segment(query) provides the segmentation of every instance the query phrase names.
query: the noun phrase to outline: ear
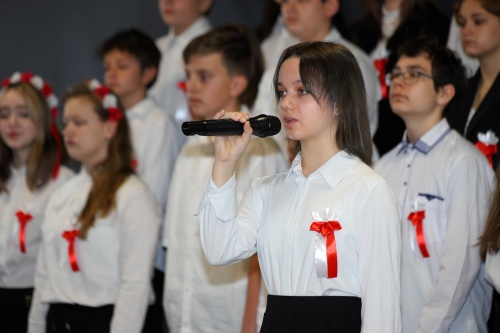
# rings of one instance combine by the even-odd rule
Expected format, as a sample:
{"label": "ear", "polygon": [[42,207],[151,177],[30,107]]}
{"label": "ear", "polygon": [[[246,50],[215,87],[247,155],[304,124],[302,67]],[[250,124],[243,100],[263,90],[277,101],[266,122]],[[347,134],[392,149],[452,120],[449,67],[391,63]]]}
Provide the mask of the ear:
{"label": "ear", "polygon": [[118,122],[116,121],[106,121],[104,124],[104,135],[107,140],[111,140],[115,135],[117,130],[118,124]]}
{"label": "ear", "polygon": [[325,11],[325,15],[330,18],[331,18],[337,14],[339,10],[340,9],[339,0],[325,0],[324,4],[323,4]]}
{"label": "ear", "polygon": [[157,73],[157,68],[155,67],[150,67],[143,69],[141,76],[141,80],[144,85],[147,86],[155,77]]}
{"label": "ear", "polygon": [[244,92],[248,85],[248,82],[245,76],[241,75],[236,75],[231,78],[230,96],[234,97],[238,97]]}
{"label": "ear", "polygon": [[446,84],[446,85],[438,89],[437,96],[437,103],[444,108],[451,100],[454,97],[455,93],[455,87],[451,84]]}

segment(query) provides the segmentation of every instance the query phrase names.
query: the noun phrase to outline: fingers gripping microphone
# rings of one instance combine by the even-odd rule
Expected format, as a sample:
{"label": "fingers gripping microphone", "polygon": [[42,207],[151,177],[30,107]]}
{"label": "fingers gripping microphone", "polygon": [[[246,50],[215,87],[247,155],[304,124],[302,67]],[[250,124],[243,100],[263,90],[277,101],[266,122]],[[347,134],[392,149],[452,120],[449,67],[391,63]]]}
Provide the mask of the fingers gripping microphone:
{"label": "fingers gripping microphone", "polygon": [[[215,120],[211,120],[184,122],[182,125],[182,131],[184,135],[189,136],[195,135],[210,136],[222,136],[241,135],[243,132],[243,123],[227,119],[219,119]],[[261,137],[265,137],[275,135],[279,133],[281,129],[281,123],[278,117],[261,114],[261,115],[248,119],[253,130],[252,134]]]}

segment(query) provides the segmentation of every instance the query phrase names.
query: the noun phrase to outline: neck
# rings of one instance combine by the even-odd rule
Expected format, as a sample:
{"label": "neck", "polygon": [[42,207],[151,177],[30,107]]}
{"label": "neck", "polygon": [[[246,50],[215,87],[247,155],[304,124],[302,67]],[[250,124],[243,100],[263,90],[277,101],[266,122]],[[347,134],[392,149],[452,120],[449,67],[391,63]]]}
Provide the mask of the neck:
{"label": "neck", "polygon": [[199,18],[195,18],[189,22],[184,22],[184,24],[170,27],[171,28],[173,33],[176,37],[180,35],[190,28],[198,19]]}
{"label": "neck", "polygon": [[331,25],[329,21],[327,23],[318,29],[317,29],[313,35],[306,36],[302,36],[298,38],[300,42],[322,41],[326,38],[331,29]]}
{"label": "neck", "polygon": [[[225,112],[240,112],[241,110],[241,106],[237,100],[235,99],[226,104],[223,108],[220,109],[225,110]],[[219,110],[217,110],[217,111],[204,119],[202,120],[208,120],[213,119],[213,118],[217,112],[221,111]]]}
{"label": "neck", "polygon": [[486,81],[493,82],[496,78],[500,71],[500,48],[497,52],[483,56],[483,57],[479,58],[480,64],[481,75],[483,80]]}
{"label": "neck", "polygon": [[392,11],[399,10],[401,7],[403,1],[401,0],[386,0],[384,3],[384,5],[387,11]]}
{"label": "neck", "polygon": [[442,112],[434,112],[431,116],[421,117],[412,117],[410,120],[409,117],[404,117],[403,119],[405,123],[408,139],[413,145],[417,141],[430,130],[441,121],[442,117]]}
{"label": "neck", "polygon": [[305,142],[301,141],[302,167],[302,171],[305,177],[307,177],[319,168],[324,164],[332,157],[340,151],[335,143],[331,143],[327,145],[318,145],[317,143],[309,142]]}
{"label": "neck", "polygon": [[146,90],[141,90],[125,96],[119,96],[121,104],[123,105],[124,109],[128,111],[128,110],[148,96],[146,94]]}
{"label": "neck", "polygon": [[17,169],[25,165],[26,165],[29,156],[30,150],[31,149],[19,149],[21,150],[17,150],[13,151],[13,167]]}

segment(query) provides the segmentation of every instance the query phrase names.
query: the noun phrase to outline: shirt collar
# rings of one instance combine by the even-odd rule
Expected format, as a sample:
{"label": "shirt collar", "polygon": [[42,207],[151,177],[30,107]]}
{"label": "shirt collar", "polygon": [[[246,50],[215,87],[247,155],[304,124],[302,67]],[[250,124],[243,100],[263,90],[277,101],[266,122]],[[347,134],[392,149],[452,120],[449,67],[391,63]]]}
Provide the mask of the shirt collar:
{"label": "shirt collar", "polygon": [[419,139],[412,145],[408,140],[407,133],[405,132],[401,146],[398,151],[398,155],[403,151],[407,150],[408,148],[417,150],[423,154],[426,155],[450,133],[451,129],[447,121],[443,118],[442,120],[433,127],[427,132]]}
{"label": "shirt collar", "polygon": [[191,40],[200,35],[200,32],[204,32],[210,30],[210,24],[207,18],[203,16],[196,21],[187,29],[179,35],[175,36],[171,28],[168,34],[168,39],[170,42],[189,43]]}
{"label": "shirt collar", "polygon": [[155,106],[153,101],[151,97],[146,97],[139,102],[134,105],[126,111],[127,119],[129,119],[137,117],[141,117],[145,115],[151,111]]}
{"label": "shirt collar", "polygon": [[[346,152],[343,150],[333,156],[324,164],[310,175],[309,177],[314,177],[314,175],[318,175],[325,179],[325,180],[332,188],[345,177],[349,170],[350,170],[361,162],[359,158]],[[303,177],[301,163],[301,152],[292,160],[292,165],[284,182],[288,182],[299,177]]]}

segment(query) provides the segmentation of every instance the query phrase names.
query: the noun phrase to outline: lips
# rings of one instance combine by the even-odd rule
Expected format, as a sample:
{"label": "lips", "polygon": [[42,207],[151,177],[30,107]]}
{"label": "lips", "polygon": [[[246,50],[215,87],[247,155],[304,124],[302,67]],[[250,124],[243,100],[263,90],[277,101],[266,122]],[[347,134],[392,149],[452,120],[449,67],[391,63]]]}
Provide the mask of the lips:
{"label": "lips", "polygon": [[14,139],[20,136],[21,135],[17,132],[10,132],[9,134],[8,132],[8,136],[10,139]]}

